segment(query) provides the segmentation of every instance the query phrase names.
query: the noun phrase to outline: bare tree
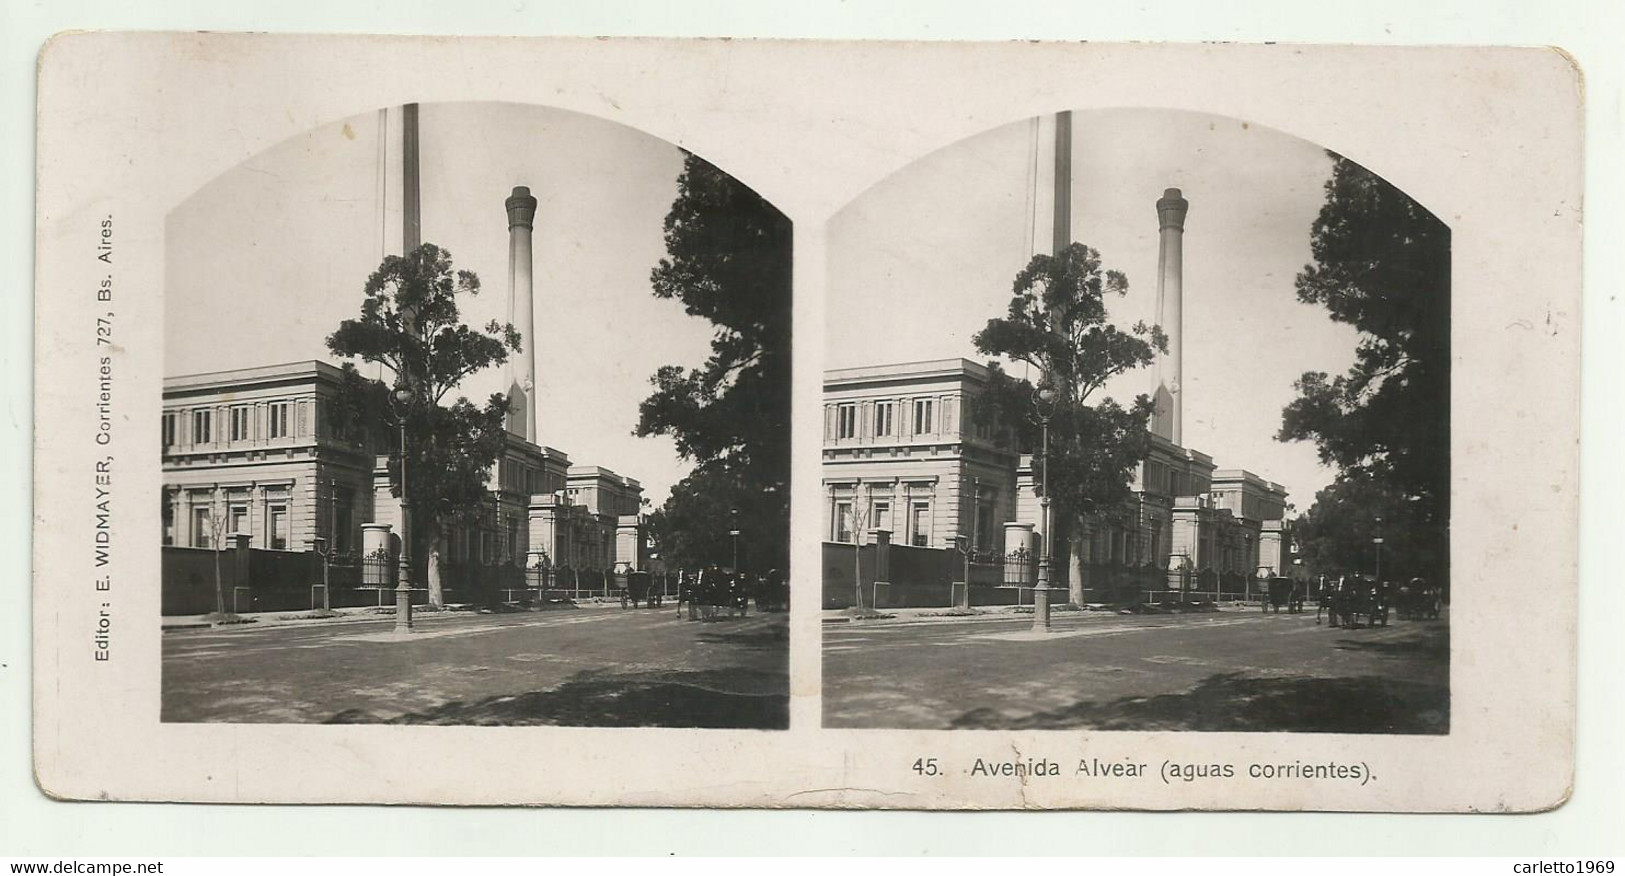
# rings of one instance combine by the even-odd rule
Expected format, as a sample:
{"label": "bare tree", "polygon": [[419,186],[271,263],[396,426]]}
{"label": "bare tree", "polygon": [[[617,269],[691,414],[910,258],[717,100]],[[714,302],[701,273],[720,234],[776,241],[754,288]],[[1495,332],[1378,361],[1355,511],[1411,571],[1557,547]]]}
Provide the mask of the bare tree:
{"label": "bare tree", "polygon": [[209,515],[209,527],[211,538],[211,546],[214,552],[214,575],[216,602],[214,619],[222,620],[234,615],[226,610],[221,565],[221,555],[223,551],[223,541],[229,521],[229,513],[225,503],[221,501],[217,490],[210,498]]}

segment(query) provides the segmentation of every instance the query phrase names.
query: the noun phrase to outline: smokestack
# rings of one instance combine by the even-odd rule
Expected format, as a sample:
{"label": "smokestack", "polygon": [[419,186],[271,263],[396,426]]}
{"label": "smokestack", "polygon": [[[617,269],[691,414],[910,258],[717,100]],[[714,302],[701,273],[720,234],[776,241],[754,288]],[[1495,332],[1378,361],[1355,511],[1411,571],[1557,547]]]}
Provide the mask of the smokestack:
{"label": "smokestack", "polygon": [[403,255],[412,252],[421,244],[421,224],[419,168],[418,104],[410,103],[403,106]]}
{"label": "smokestack", "polygon": [[1158,290],[1159,311],[1158,322],[1167,336],[1168,348],[1160,366],[1153,431],[1177,445],[1182,446],[1182,237],[1189,204],[1178,188],[1168,188],[1157,202],[1160,234]]}
{"label": "smokestack", "polygon": [[1071,165],[1072,143],[1072,115],[1070,111],[1063,111],[1056,114],[1056,128],[1054,166],[1054,208],[1052,230],[1052,255],[1058,256],[1072,241],[1071,228],[1071,205],[1070,200],[1072,177]]}
{"label": "smokestack", "polygon": [[532,443],[538,443],[535,391],[535,353],[537,345],[533,304],[532,243],[533,222],[538,203],[526,186],[516,186],[504,204],[508,218],[510,245],[509,284],[509,319],[521,334],[522,350],[509,364],[511,378],[507,431]]}

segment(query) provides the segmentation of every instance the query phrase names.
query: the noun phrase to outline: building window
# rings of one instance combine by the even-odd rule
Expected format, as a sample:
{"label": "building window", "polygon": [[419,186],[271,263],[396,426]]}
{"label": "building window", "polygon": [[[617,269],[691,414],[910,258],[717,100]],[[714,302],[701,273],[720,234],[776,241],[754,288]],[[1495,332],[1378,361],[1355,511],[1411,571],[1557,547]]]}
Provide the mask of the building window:
{"label": "building window", "polygon": [[879,437],[888,437],[894,435],[894,425],[893,421],[895,405],[890,402],[883,402],[875,405],[875,425],[874,436]]}
{"label": "building window", "polygon": [[857,409],[855,404],[842,404],[837,406],[837,439],[844,439],[854,438],[856,432]]}
{"label": "building window", "polygon": [[892,527],[890,516],[891,509],[889,501],[874,501],[872,508],[873,528],[890,531]]}
{"label": "building window", "polygon": [[267,510],[267,546],[273,550],[287,550],[290,537],[288,509],[286,505],[270,505]]}
{"label": "building window", "polygon": [[228,533],[245,533],[249,531],[248,522],[248,516],[249,510],[247,504],[234,504],[229,507],[228,518]]}
{"label": "building window", "polygon": [[929,547],[929,504],[924,502],[917,502],[912,505],[911,514],[911,544],[918,547]]}
{"label": "building window", "polygon": [[267,433],[269,438],[280,438],[289,436],[289,412],[290,404],[286,402],[278,402],[268,405],[268,428]]}
{"label": "building window", "polygon": [[161,497],[162,545],[169,546],[175,544],[175,527],[174,510],[170,495],[166,491]]}
{"label": "building window", "polygon": [[165,450],[176,445],[177,441],[178,419],[175,413],[163,413],[161,426],[162,446]]}
{"label": "building window", "polygon": [[212,411],[206,410],[193,411],[192,428],[192,444],[208,444],[212,442]]}
{"label": "building window", "polygon": [[246,406],[234,406],[229,411],[229,440],[234,442],[250,439],[249,421],[250,409]]}
{"label": "building window", "polygon": [[933,432],[934,400],[921,399],[914,402],[914,434],[928,434]]}
{"label": "building window", "polygon": [[852,502],[835,502],[833,520],[833,537],[835,541],[844,543],[853,541],[852,520]]}
{"label": "building window", "polygon": [[194,547],[209,548],[213,546],[212,531],[212,522],[210,510],[207,506],[193,508],[192,543]]}
{"label": "building window", "polygon": [[995,543],[996,534],[993,518],[995,508],[990,504],[979,504],[976,510],[976,526],[977,530],[974,548],[980,551],[991,551]]}

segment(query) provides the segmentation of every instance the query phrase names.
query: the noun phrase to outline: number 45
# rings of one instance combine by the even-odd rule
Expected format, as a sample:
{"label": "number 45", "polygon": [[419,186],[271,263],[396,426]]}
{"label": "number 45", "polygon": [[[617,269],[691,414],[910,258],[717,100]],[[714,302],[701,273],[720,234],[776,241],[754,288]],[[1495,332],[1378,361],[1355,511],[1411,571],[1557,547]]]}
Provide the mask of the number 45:
{"label": "number 45", "polygon": [[940,774],[936,758],[918,758],[912,766],[913,771],[923,776],[936,776]]}

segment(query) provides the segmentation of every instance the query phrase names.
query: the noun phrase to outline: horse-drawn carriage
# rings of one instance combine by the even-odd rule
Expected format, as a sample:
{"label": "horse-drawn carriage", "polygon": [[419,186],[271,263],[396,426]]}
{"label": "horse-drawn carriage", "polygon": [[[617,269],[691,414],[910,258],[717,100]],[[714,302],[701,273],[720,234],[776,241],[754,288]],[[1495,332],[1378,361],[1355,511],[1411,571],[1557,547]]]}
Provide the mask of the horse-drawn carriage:
{"label": "horse-drawn carriage", "polygon": [[1413,578],[1410,582],[1399,587],[1396,595],[1395,606],[1398,615],[1401,619],[1412,620],[1438,620],[1442,611],[1443,599],[1442,590],[1439,586],[1428,583],[1421,578]]}
{"label": "horse-drawn carriage", "polygon": [[1387,583],[1356,577],[1345,577],[1322,592],[1316,620],[1317,625],[1321,622],[1322,614],[1326,615],[1330,626],[1352,629],[1361,626],[1361,617],[1365,619],[1365,626],[1387,625],[1391,599]]}
{"label": "horse-drawn carriage", "polygon": [[621,608],[638,608],[641,602],[647,608],[659,608],[662,601],[661,588],[654,585],[651,573],[644,571],[628,571],[624,576],[621,591]]}
{"label": "horse-drawn carriage", "polygon": [[1276,576],[1268,579],[1265,592],[1261,600],[1262,611],[1279,613],[1283,606],[1290,613],[1300,613],[1304,610],[1305,594],[1303,585],[1288,577]]}

